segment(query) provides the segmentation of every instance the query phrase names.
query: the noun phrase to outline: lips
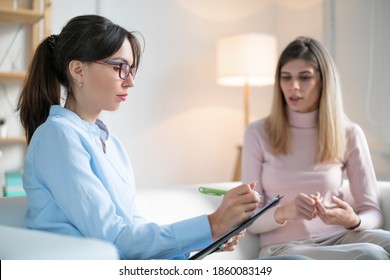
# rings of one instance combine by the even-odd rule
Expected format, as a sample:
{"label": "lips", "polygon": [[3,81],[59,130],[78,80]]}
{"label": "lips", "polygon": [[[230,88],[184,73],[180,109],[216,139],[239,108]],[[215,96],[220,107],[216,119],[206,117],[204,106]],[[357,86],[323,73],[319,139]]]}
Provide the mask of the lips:
{"label": "lips", "polygon": [[126,93],[117,95],[122,101],[125,101],[128,94]]}
{"label": "lips", "polygon": [[291,96],[290,99],[290,100],[295,101],[302,99],[302,97],[295,96]]}
{"label": "lips", "polygon": [[303,98],[298,96],[292,95],[294,96],[290,96],[288,99],[288,102],[290,106],[298,106],[300,105],[302,100],[303,100]]}

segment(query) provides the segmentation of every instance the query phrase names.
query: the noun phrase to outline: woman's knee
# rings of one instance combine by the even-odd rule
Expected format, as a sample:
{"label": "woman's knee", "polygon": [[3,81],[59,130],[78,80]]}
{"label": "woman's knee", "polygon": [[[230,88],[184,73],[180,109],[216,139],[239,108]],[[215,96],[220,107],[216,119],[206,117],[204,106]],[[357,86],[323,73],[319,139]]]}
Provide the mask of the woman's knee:
{"label": "woman's knee", "polygon": [[366,260],[388,260],[390,256],[389,254],[385,249],[378,245],[370,243],[359,243],[358,245],[357,243],[355,249],[353,249],[355,252],[355,258],[353,259]]}

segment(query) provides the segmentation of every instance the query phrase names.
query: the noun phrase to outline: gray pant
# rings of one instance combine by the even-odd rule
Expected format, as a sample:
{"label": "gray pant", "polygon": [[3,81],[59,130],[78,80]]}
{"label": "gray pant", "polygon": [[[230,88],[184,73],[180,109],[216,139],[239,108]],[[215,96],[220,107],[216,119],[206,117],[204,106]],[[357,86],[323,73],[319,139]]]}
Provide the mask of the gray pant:
{"label": "gray pant", "polygon": [[259,254],[259,258],[266,258],[271,256],[294,255],[300,255],[319,260],[349,260],[353,259],[370,260],[390,260],[390,231],[375,229],[376,230],[354,231],[347,231],[322,237],[314,238],[282,244],[271,245],[261,248]]}

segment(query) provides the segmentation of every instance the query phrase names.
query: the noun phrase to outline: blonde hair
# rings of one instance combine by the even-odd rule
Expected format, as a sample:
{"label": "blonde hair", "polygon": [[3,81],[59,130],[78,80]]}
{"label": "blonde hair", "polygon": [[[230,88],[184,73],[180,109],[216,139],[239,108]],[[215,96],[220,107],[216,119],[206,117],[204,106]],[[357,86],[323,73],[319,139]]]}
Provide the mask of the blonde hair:
{"label": "blonde hair", "polygon": [[314,39],[306,37],[298,37],[285,48],[280,57],[277,66],[275,75],[274,96],[270,116],[265,120],[266,128],[271,146],[276,154],[289,154],[290,131],[287,110],[287,105],[280,87],[280,72],[283,65],[292,60],[299,59],[303,59],[309,62],[319,71],[322,83],[322,88],[319,103],[317,125],[318,123],[318,138],[317,149],[318,159],[320,163],[330,162],[335,160],[342,159],[346,149],[346,137],[345,122],[347,119],[343,109],[342,98],[338,75],[333,61],[330,55],[324,46]]}

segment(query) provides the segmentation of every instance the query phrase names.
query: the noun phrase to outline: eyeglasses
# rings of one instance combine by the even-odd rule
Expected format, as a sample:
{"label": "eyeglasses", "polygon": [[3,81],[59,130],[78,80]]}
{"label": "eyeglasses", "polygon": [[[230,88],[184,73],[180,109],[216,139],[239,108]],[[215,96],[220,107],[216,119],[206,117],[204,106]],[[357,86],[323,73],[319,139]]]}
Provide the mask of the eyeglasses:
{"label": "eyeglasses", "polygon": [[95,61],[96,63],[104,65],[114,65],[113,69],[118,72],[120,79],[124,80],[128,78],[130,74],[134,79],[136,71],[135,67],[130,66],[128,63],[124,62],[120,62],[108,60],[98,60],[100,61]]}

